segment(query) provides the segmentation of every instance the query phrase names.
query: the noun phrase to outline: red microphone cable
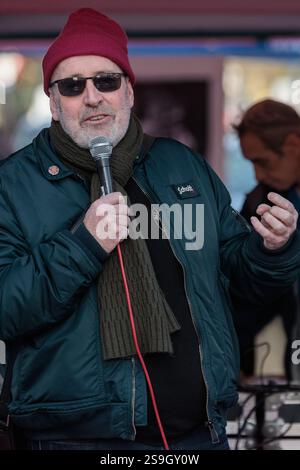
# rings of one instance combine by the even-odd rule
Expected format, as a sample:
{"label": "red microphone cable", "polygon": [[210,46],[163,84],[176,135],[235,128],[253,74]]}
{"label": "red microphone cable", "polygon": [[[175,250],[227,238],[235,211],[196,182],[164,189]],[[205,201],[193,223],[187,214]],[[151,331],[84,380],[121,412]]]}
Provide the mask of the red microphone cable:
{"label": "red microphone cable", "polygon": [[165,433],[161,421],[154,392],[149,374],[139,347],[135,325],[133,313],[130,296],[124,264],[120,244],[118,244],[117,247],[118,254],[122,275],[125,291],[129,314],[133,337],[134,342],[138,357],[143,369],[149,389],[152,402],[154,409],[155,414],[158,425],[162,438],[165,450],[169,450],[169,446],[165,436]]}

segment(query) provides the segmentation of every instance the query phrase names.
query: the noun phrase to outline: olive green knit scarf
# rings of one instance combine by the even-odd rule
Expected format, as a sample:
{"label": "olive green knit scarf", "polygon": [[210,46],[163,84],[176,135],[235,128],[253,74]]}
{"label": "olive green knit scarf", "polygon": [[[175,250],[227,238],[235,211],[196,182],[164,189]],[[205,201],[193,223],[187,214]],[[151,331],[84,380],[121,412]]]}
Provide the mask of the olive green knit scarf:
{"label": "olive green knit scarf", "polygon": [[[156,352],[165,353],[172,353],[173,349],[170,335],[180,329],[179,325],[164,296],[158,285],[145,240],[141,239],[133,240],[129,238],[121,243],[124,261],[132,304],[139,345],[143,354]],[[98,281],[98,298],[100,317],[100,326],[104,359],[112,359],[131,356],[136,354],[131,328],[123,283],[118,258],[117,251],[113,250],[105,265]],[[90,188],[91,202],[99,198],[100,190],[100,184],[95,164],[90,155],[89,150],[81,148],[67,135],[57,121],[53,121],[49,130],[51,142],[62,162],[91,182]],[[143,138],[142,128],[137,118],[132,116],[125,136],[113,150],[110,161],[114,190],[119,191],[126,195],[124,187],[133,173],[133,163],[141,149]]]}

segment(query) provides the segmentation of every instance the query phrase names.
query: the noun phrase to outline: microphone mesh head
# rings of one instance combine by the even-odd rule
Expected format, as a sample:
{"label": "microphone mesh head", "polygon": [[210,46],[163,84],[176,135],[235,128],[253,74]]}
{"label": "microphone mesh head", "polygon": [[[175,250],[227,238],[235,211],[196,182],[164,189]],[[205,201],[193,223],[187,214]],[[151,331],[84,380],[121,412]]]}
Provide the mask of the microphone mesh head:
{"label": "microphone mesh head", "polygon": [[102,158],[108,158],[111,156],[112,150],[113,149],[112,145],[107,138],[102,136],[99,136],[92,139],[91,140],[89,144],[90,153],[95,160],[98,160]]}

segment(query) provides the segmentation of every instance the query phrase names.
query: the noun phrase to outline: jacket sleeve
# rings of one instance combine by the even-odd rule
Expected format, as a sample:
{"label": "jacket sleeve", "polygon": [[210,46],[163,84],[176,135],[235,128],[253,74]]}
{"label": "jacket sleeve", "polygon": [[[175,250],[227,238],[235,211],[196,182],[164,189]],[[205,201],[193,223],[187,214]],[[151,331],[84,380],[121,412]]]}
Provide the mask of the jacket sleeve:
{"label": "jacket sleeve", "polygon": [[96,256],[95,250],[90,250],[82,234],[78,236],[70,231],[64,230],[57,233],[49,239],[45,240],[33,248],[28,245],[12,209],[3,192],[0,192],[0,338],[5,341],[13,340],[21,336],[33,333],[63,320],[72,313],[84,290],[94,282],[102,268],[101,256]]}
{"label": "jacket sleeve", "polygon": [[221,270],[229,278],[232,289],[237,292],[239,296],[259,304],[274,300],[284,294],[297,278],[300,267],[300,235],[297,230],[283,249],[275,251],[268,250],[264,247],[262,239],[239,213],[232,208],[229,193],[217,175],[208,167],[218,209]]}

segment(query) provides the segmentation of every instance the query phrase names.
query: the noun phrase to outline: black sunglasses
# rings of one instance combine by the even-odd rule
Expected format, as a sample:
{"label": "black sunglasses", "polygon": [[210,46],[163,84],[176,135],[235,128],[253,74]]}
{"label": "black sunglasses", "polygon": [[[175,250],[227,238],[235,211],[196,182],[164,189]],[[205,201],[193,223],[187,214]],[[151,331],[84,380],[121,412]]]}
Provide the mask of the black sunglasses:
{"label": "black sunglasses", "polygon": [[83,93],[86,86],[86,80],[91,79],[96,89],[101,92],[111,92],[115,91],[119,89],[121,85],[121,78],[126,75],[123,73],[102,73],[96,75],[92,77],[71,77],[63,79],[56,80],[50,83],[49,87],[51,87],[57,83],[60,94],[67,97],[78,96]]}

